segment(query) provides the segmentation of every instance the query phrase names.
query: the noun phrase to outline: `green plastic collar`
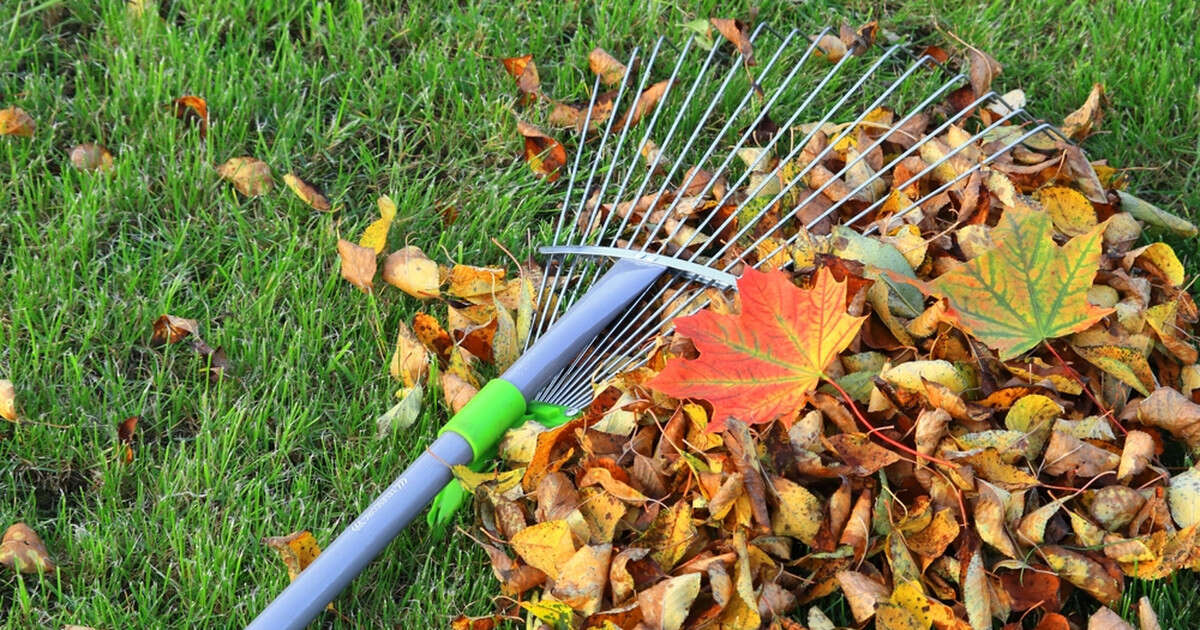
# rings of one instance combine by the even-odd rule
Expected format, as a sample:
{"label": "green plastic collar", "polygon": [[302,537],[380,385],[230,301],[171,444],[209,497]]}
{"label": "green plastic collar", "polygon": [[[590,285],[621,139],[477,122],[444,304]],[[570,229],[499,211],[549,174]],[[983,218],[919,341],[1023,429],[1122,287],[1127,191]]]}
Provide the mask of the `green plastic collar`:
{"label": "green plastic collar", "polygon": [[490,380],[439,432],[439,436],[446,431],[453,431],[465,439],[471,446],[476,460],[484,459],[493,450],[507,430],[521,421],[526,412],[526,402],[522,394],[514,385],[500,378]]}

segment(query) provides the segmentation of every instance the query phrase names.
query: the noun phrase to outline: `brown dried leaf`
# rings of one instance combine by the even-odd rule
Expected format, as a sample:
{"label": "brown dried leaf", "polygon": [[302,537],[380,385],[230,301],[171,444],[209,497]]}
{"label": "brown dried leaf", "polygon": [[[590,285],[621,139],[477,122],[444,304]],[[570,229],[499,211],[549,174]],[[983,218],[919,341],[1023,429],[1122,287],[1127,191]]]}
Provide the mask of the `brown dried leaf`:
{"label": "brown dried leaf", "polygon": [[590,52],[588,58],[589,66],[592,72],[600,76],[603,83],[610,87],[618,85],[622,80],[627,70],[622,63],[601,48],[597,47]]}
{"label": "brown dried leaf", "polygon": [[1062,126],[1063,133],[1069,138],[1079,142],[1089,136],[1102,120],[1104,113],[1103,108],[1107,101],[1103,84],[1095,83],[1083,105],[1078,109],[1067,115]]}
{"label": "brown dried leaf", "polygon": [[197,125],[202,139],[206,136],[209,123],[209,115],[206,102],[203,98],[192,95],[185,95],[176,99],[169,105],[173,110],[173,115],[184,122]]}
{"label": "brown dried leaf", "polygon": [[1137,421],[1145,425],[1165,429],[1176,437],[1182,439],[1192,451],[1200,449],[1200,406],[1187,398],[1175,389],[1163,387],[1156,390],[1148,397],[1140,402],[1137,408]]}
{"label": "brown dried leaf", "polygon": [[260,196],[271,190],[273,186],[272,172],[267,164],[253,157],[246,156],[231,158],[216,168],[219,176],[231,182],[240,193],[248,197]]}
{"label": "brown dried leaf", "polygon": [[753,46],[749,38],[749,25],[739,20],[715,18],[710,18],[709,22],[721,35],[734,44],[742,57],[746,66],[752,66],[756,64],[753,54]]}
{"label": "brown dried leaf", "polygon": [[85,171],[111,171],[114,165],[113,156],[106,148],[97,144],[85,143],[72,147],[69,154],[69,159],[73,167]]}
{"label": "brown dried leaf", "polygon": [[178,317],[163,313],[153,324],[153,331],[150,343],[151,347],[176,343],[191,335],[198,335],[198,324],[197,320]]}
{"label": "brown dried leaf", "polygon": [[558,178],[560,169],[565,165],[567,158],[565,148],[555,139],[547,135],[538,128],[518,119],[517,124],[518,133],[524,138],[524,155],[532,170],[538,175],[545,178],[549,182],[553,182]]}
{"label": "brown dried leaf", "polygon": [[8,567],[19,573],[35,573],[52,571],[57,567],[49,556],[45,545],[37,533],[23,523],[18,522],[8,527],[0,541],[0,564]]}
{"label": "brown dried leaf", "polygon": [[292,173],[286,173],[283,178],[286,185],[305,203],[314,209],[323,212],[327,212],[331,210],[331,205],[329,201],[317,188],[301,179]]}
{"label": "brown dried leaf", "polygon": [[477,387],[464,378],[453,372],[448,371],[440,373],[440,382],[445,403],[447,407],[454,413],[458,413],[478,392]]}
{"label": "brown dried leaf", "polygon": [[992,57],[982,51],[972,47],[969,52],[970,67],[969,71],[970,81],[974,94],[978,97],[988,92],[995,77],[999,75],[1003,67]]}
{"label": "brown dried leaf", "polygon": [[344,239],[339,239],[337,246],[341,262],[341,276],[365,293],[371,292],[374,278],[377,267],[376,253],[373,249],[357,245]]}

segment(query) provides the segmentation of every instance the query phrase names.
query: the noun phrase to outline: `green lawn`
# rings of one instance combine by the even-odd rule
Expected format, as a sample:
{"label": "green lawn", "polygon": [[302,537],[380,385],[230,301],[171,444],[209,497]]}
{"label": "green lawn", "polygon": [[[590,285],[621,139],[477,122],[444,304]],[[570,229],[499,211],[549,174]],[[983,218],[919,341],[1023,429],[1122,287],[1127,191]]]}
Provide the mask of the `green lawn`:
{"label": "green lawn", "polygon": [[[355,238],[375,216],[375,197],[389,193],[401,209],[389,245],[417,244],[439,261],[505,264],[495,240],[526,254],[562,189],[537,181],[521,161],[513,114],[516,89],[498,60],[532,52],[547,88],[579,95],[589,83],[585,54],[597,44],[619,55],[664,33],[682,40],[681,22],[718,13],[713,1],[687,9],[663,2],[544,2],[371,3],[262,0],[162,0],[161,19],[131,20],[121,2],[5,0],[0,22],[0,107],[20,106],[38,121],[34,138],[0,137],[0,166],[6,173],[0,212],[0,377],[13,380],[28,424],[0,426],[0,525],[23,520],[41,534],[63,570],[45,582],[0,572],[0,627],[16,629],[81,624],[98,628],[235,627],[248,622],[288,581],[281,564],[259,539],[306,528],[328,543],[425,444],[445,416],[440,404],[428,404],[419,425],[384,441],[375,437],[375,418],[391,405],[394,388],[386,369],[389,338],[419,305],[394,289],[367,298],[338,277],[337,235]],[[1200,103],[1195,2],[1024,2],[1014,6],[920,0],[844,7],[834,2],[762,3],[758,19],[815,31],[824,23],[878,17],[889,30],[921,40],[948,42],[942,28],[993,54],[1006,67],[998,86],[1025,88],[1033,111],[1056,121],[1083,101],[1093,82],[1105,82],[1114,103],[1103,132],[1084,144],[1091,155],[1134,167],[1132,190],[1177,214],[1200,210]],[[353,625],[327,617],[334,627],[440,627],[457,613],[485,613],[496,586],[482,554],[461,533],[435,544],[423,525],[406,532],[336,603]],[[214,165],[236,155],[255,155],[281,175],[290,169],[325,188],[341,212],[316,214],[284,188],[248,201],[215,176]],[[187,347],[148,348],[151,322],[163,312],[199,319],[207,342],[227,349],[235,378],[211,384]],[[1132,586],[1129,597],[1150,594],[1167,629],[1200,626],[1195,577],[1186,574],[1170,582]],[[68,148],[80,142],[101,142],[114,151],[117,168],[108,176],[80,173],[66,165]],[[163,106],[186,92],[207,98],[213,125],[204,141]],[[116,424],[131,414],[141,416],[134,460],[127,465],[117,447]],[[1200,267],[1194,242],[1172,242],[1193,273]],[[457,205],[462,215],[450,229],[441,227],[440,208]],[[721,6],[725,16],[747,15],[747,7]]]}

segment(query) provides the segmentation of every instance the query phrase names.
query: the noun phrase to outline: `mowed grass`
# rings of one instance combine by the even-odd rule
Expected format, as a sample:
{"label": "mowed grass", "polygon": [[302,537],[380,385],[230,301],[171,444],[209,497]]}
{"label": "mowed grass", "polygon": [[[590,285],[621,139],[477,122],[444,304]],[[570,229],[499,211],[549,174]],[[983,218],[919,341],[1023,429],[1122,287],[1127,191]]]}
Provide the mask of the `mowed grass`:
{"label": "mowed grass", "polygon": [[[375,216],[374,199],[388,193],[401,208],[389,247],[416,244],[442,262],[506,264],[497,242],[524,256],[543,233],[562,188],[537,181],[521,161],[514,120],[515,88],[498,63],[505,56],[531,52],[551,93],[579,95],[591,84],[585,54],[597,44],[619,55],[664,33],[682,41],[680,23],[703,15],[747,16],[748,7],[703,3],[684,9],[669,3],[390,3],[163,0],[159,18],[131,20],[121,2],[10,2],[0,20],[0,107],[20,106],[39,122],[33,139],[0,137],[0,166],[5,173],[0,220],[0,377],[14,381],[27,424],[0,426],[0,527],[23,520],[40,533],[63,570],[45,581],[0,571],[0,627],[18,629],[79,624],[100,628],[235,627],[246,624],[288,582],[281,563],[260,538],[308,528],[327,543],[422,449],[446,415],[432,395],[417,426],[386,439],[375,438],[375,420],[394,400],[386,363],[396,324],[422,306],[389,287],[365,297],[340,278],[334,245],[339,234],[354,239]],[[824,23],[880,18],[888,29],[916,39],[947,43],[942,28],[991,53],[1005,65],[1000,88],[1025,87],[1033,111],[1055,121],[1081,103],[1094,81],[1106,83],[1114,103],[1102,133],[1085,143],[1090,155],[1135,167],[1133,191],[1181,215],[1200,207],[1200,121],[1194,4],[1169,2],[970,4],[922,0],[879,7],[873,3],[762,3],[758,19],[817,31]],[[497,588],[483,556],[462,533],[437,541],[419,524],[400,537],[335,603],[348,622],[326,613],[324,626],[376,628],[440,627],[458,613],[486,613]],[[249,201],[215,176],[214,165],[237,155],[251,155],[322,185],[340,211],[316,214],[283,189]],[[150,325],[162,312],[199,319],[205,340],[228,351],[234,377],[212,384],[185,345],[149,349]],[[1132,585],[1127,600],[1149,593],[1167,628],[1200,626],[1191,574],[1164,582]],[[105,143],[116,155],[116,169],[104,177],[67,167],[67,149],[80,142]],[[206,139],[176,119],[164,105],[189,92],[207,98],[213,122]],[[132,414],[141,418],[131,464],[117,447],[116,424]],[[1196,242],[1174,240],[1179,254],[1197,271]],[[440,210],[450,203],[461,212],[456,224],[443,228]]]}

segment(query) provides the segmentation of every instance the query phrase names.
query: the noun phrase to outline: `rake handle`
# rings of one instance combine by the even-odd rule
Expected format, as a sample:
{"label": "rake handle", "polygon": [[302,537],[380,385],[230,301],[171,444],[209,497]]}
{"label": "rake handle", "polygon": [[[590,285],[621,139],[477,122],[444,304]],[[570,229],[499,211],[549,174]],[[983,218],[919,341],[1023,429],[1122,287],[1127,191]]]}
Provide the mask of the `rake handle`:
{"label": "rake handle", "polygon": [[504,433],[525,414],[525,403],[585,347],[610,322],[622,312],[666,270],[660,266],[632,260],[618,260],[563,317],[533,344],[501,377],[491,380],[441,431],[438,438],[249,625],[247,630],[300,630],[321,612],[434,498],[452,478],[450,466],[470,463],[492,450]]}

